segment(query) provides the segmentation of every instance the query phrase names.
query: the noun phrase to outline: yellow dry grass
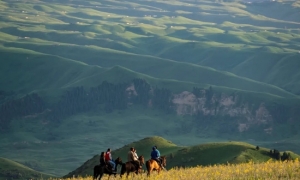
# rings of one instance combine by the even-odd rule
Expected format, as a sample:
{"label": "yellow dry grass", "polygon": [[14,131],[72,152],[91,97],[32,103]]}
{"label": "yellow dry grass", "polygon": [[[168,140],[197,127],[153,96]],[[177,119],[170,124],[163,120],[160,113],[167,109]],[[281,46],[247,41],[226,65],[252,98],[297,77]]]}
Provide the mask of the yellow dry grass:
{"label": "yellow dry grass", "polygon": [[[240,164],[215,165],[209,166],[202,166],[187,168],[173,168],[167,171],[157,174],[157,172],[152,173],[150,178],[147,178],[146,173],[141,174],[137,175],[132,174],[128,179],[135,180],[142,180],[146,179],[157,180],[193,180],[197,179],[206,180],[233,180],[237,179],[258,180],[266,179],[270,180],[281,179],[300,179],[300,163],[298,159],[292,161],[270,161],[263,163],[257,163],[251,162]],[[78,179],[79,180],[93,180],[92,176],[85,177],[81,177],[69,178],[68,180]],[[115,177],[111,176],[110,179],[121,179],[119,176]],[[108,179],[107,174],[101,179]],[[122,179],[127,179],[124,175]]]}

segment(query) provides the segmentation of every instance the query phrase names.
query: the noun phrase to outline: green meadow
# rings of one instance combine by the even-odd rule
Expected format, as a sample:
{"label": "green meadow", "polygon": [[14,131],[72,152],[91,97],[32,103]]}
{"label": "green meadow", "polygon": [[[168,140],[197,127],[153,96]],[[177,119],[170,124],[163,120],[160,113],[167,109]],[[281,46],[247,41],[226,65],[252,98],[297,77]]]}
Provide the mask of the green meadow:
{"label": "green meadow", "polygon": [[[117,150],[115,155],[126,154],[127,146],[137,146],[141,154],[148,154],[153,143],[160,143],[165,154],[173,154],[175,158],[170,161],[170,166],[182,165],[189,166],[231,162],[245,162],[250,159],[265,161],[269,158],[263,153],[275,148],[284,151],[289,150],[300,154],[299,138],[300,86],[300,2],[287,0],[255,2],[234,0],[204,0],[200,1],[150,0],[146,1],[134,0],[129,2],[108,0],[103,1],[31,0],[25,1],[5,0],[0,2],[0,107],[14,100],[20,99],[29,94],[36,93],[45,101],[45,111],[19,116],[15,116],[7,127],[2,126],[0,118],[0,156],[27,166],[34,171],[61,177],[73,171],[80,175],[90,174],[100,152],[110,147]],[[118,109],[108,113],[105,110],[105,103],[97,106],[92,110],[75,113],[62,118],[56,123],[44,114],[53,110],[72,88],[81,87],[87,92],[105,81],[114,84],[128,83],[130,88],[133,79],[143,79],[151,86],[151,90],[160,87],[171,91],[173,102],[180,103],[172,106],[173,111],[167,112],[155,106],[143,106],[137,103],[128,103],[127,109]],[[184,92],[194,93],[195,86],[203,91],[213,90],[212,101],[210,106],[203,102],[207,96],[200,97],[196,100],[180,99],[194,96],[183,96]],[[220,151],[225,152],[211,161],[200,154]],[[90,158],[90,163],[85,172],[74,171]],[[153,142],[136,141],[150,136],[159,136],[165,139],[159,140],[154,138]],[[189,160],[182,157],[186,150],[194,158]],[[252,149],[257,145],[264,147],[259,152]],[[201,109],[198,113],[193,112],[196,108]],[[226,142],[213,145],[214,142]],[[197,106],[189,105],[198,102]],[[166,139],[173,142],[169,144]]]}
{"label": "green meadow", "polygon": [[[216,164],[220,165],[246,163],[251,161],[255,163],[259,163],[266,162],[270,160],[277,160],[269,154],[270,150],[261,146],[258,151],[255,145],[243,142],[236,142],[232,141],[222,142],[215,142],[205,143],[197,145],[185,146],[179,146],[161,137],[155,136],[153,137],[149,137],[133,142],[113,151],[112,156],[115,158],[120,157],[123,161],[127,161],[127,153],[130,147],[136,147],[138,155],[144,155],[145,161],[149,160],[152,146],[156,145],[162,154],[167,157],[167,169],[178,167],[186,167],[207,166]],[[96,155],[88,160],[81,166],[64,177],[68,178],[80,176],[81,177],[89,176],[93,174],[93,167],[99,164],[100,155]],[[300,156],[292,152],[287,151],[293,159],[299,158]],[[147,169],[144,167],[142,168],[145,170]]]}

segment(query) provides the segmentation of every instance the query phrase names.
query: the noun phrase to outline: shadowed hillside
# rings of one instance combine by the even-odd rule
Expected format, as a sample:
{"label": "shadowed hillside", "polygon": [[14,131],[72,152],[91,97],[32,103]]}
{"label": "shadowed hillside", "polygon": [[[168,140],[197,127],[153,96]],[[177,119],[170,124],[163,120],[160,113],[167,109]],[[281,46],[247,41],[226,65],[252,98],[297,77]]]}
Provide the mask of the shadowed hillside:
{"label": "shadowed hillside", "polygon": [[[106,69],[99,67],[89,65],[81,62],[44,54],[36,53],[26,50],[22,53],[16,49],[9,49],[3,48],[2,53],[6,57],[0,61],[2,65],[1,70],[3,80],[0,81],[2,83],[3,89],[8,91],[11,90],[20,91],[26,93],[36,90],[49,88],[50,89],[57,89],[66,87],[93,84],[97,81],[100,83],[104,80],[108,80],[112,82],[124,82],[129,80],[132,76],[128,74],[124,76],[120,76],[115,70],[101,74]],[[130,55],[128,59],[123,56],[114,63],[140,72],[143,68],[145,73],[161,79],[169,79],[194,83],[206,84],[231,88],[249,91],[268,93],[284,97],[298,97],[277,87],[251,80],[246,78],[242,78],[230,73],[217,71],[213,69],[186,63],[181,63],[149,57],[151,59],[142,61],[129,58],[136,55]],[[108,59],[103,59],[100,64],[105,64],[109,67],[113,65],[112,60]],[[47,77],[35,76],[42,73],[47,74]],[[19,84],[26,84],[26,86],[19,86]],[[13,71],[9,68],[15,67]],[[9,84],[9,86],[4,86],[4,84]],[[187,74],[191,74],[188,76],[183,76]],[[23,72],[22,74],[15,72]],[[14,53],[14,55],[9,54]],[[148,70],[145,69],[146,66]]]}
{"label": "shadowed hillside", "polygon": [[0,179],[43,179],[47,178],[54,177],[53,175],[42,173],[34,170],[16,162],[5,158],[0,158]]}

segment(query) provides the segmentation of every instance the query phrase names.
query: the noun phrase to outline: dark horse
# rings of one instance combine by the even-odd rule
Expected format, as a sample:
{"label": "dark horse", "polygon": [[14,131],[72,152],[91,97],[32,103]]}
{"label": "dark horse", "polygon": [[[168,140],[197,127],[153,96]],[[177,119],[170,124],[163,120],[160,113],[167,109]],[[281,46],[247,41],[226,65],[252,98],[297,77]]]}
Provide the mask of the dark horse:
{"label": "dark horse", "polygon": [[[159,173],[162,169],[162,167],[158,164],[156,160],[151,159],[147,161],[146,160],[147,176],[150,176],[150,173],[154,170],[155,170]],[[161,166],[166,167],[166,156],[162,156],[160,157],[162,164],[163,165]]]}
{"label": "dark horse", "polygon": [[[132,163],[134,162],[128,161],[130,162],[123,163],[122,165],[120,177],[126,173],[127,173],[127,176],[126,177],[128,178],[130,172],[135,172],[137,175],[138,173],[141,169],[142,168],[137,167],[136,164]],[[139,156],[138,161],[139,159],[140,165],[141,166],[143,166],[145,163],[144,158],[143,156]]]}
{"label": "dark horse", "polygon": [[[116,173],[112,172],[110,165],[102,164],[94,166],[94,172],[93,179],[98,179],[99,174],[100,176],[99,180],[100,179],[101,179],[104,174],[108,174],[109,176],[114,175],[116,178]],[[123,164],[121,158],[119,157],[115,160],[116,166],[116,170],[117,168],[118,165],[122,165]]]}

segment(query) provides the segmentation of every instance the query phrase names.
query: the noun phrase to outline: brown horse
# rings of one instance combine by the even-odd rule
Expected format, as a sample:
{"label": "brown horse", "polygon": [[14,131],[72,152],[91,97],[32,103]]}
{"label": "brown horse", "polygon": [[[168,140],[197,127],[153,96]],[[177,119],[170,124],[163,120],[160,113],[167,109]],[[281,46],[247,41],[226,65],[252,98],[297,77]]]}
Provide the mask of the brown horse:
{"label": "brown horse", "polygon": [[[112,172],[112,170],[110,166],[111,165],[102,164],[94,166],[94,172],[93,179],[98,179],[98,176],[100,180],[104,174],[108,174],[109,176],[114,175],[116,178],[116,173]],[[116,170],[118,165],[122,165],[122,160],[119,156],[115,161],[116,165]],[[100,178],[99,176],[100,174]]]}
{"label": "brown horse", "polygon": [[[123,163],[122,166],[121,170],[120,177],[125,174],[126,171],[127,175],[126,177],[128,178],[130,172],[135,172],[137,175],[138,173],[141,169],[141,168],[135,166],[137,165],[130,161],[129,162]],[[143,166],[145,163],[144,158],[143,156],[139,156],[138,160],[139,160],[141,166]]]}
{"label": "brown horse", "polygon": [[[155,170],[159,173],[162,169],[162,167],[158,164],[156,160],[151,159],[147,161],[146,160],[147,176],[150,176],[150,173],[154,170]],[[161,166],[166,167],[166,156],[162,156],[160,157],[162,164],[163,165]]]}

